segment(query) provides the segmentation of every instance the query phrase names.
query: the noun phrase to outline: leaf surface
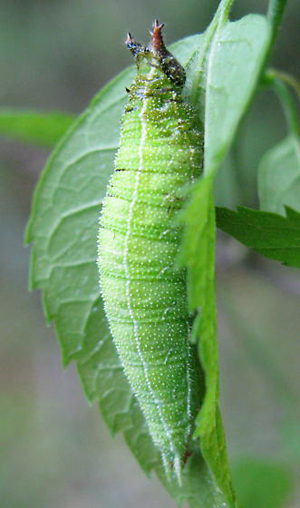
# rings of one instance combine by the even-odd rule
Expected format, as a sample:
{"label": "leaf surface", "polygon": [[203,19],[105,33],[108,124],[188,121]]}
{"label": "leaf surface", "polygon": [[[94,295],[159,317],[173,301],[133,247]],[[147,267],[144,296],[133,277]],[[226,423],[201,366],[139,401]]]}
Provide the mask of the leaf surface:
{"label": "leaf surface", "polygon": [[262,71],[269,45],[270,37],[270,28],[265,17],[260,15],[250,14],[235,22],[226,22],[217,16],[205,33],[205,40],[188,64],[188,68],[193,68],[192,74],[188,79],[189,86],[193,101],[204,113],[205,135],[205,159],[204,170],[205,174],[216,171],[226,154],[235,135],[236,129],[252,98]]}
{"label": "leaf surface", "polygon": [[216,213],[217,225],[220,229],[229,234],[245,245],[251,248],[265,257],[279,261],[288,266],[295,267],[300,267],[300,213],[290,208],[286,207],[286,217],[274,213],[238,207],[237,211],[230,210],[225,208],[216,208]]}

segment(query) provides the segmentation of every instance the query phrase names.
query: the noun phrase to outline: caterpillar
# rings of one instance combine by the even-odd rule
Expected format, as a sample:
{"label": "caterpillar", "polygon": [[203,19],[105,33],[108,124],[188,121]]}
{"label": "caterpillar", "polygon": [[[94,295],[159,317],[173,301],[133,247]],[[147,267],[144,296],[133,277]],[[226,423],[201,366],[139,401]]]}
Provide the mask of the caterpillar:
{"label": "caterpillar", "polygon": [[155,20],[148,48],[135,41],[129,32],[125,43],[133,55],[137,66],[137,74],[128,92],[128,100],[121,121],[120,145],[115,160],[115,170],[109,183],[101,214],[98,242],[98,264],[100,276],[100,286],[110,330],[126,375],[144,415],[153,441],[160,452],[167,477],[173,476],[181,486],[183,467],[192,450],[193,422],[200,406],[199,371],[195,347],[189,342],[190,320],[187,304],[186,272],[175,264],[183,230],[177,217],[186,201],[183,186],[192,182],[200,174],[203,156],[203,136],[197,115],[193,107],[183,100],[182,91],[185,81],[185,70],[166,48],[161,34],[163,25]]}

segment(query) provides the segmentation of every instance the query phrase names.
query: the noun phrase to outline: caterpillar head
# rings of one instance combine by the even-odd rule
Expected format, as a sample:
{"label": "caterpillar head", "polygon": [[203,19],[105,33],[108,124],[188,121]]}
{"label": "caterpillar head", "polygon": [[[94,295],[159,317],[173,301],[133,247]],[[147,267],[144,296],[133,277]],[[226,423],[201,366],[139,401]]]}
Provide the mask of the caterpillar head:
{"label": "caterpillar head", "polygon": [[158,20],[155,20],[152,31],[150,33],[152,37],[148,46],[144,46],[138,42],[128,33],[125,42],[126,46],[128,47],[135,58],[136,63],[139,69],[144,65],[157,68],[158,72],[162,73],[177,87],[182,88],[184,85],[186,77],[184,69],[172,54],[166,49],[161,32],[164,24],[159,24]]}

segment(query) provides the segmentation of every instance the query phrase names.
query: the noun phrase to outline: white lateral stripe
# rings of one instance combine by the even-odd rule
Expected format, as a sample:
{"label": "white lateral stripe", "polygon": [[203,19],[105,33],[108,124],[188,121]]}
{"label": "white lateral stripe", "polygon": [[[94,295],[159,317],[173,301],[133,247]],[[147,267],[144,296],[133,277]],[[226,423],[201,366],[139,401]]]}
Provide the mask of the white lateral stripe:
{"label": "white lateral stripe", "polygon": [[191,374],[190,370],[191,350],[191,346],[189,342],[189,324],[187,323],[188,328],[187,341],[186,361],[187,373],[186,371],[187,377],[187,409],[188,423],[187,430],[185,436],[185,440],[187,443],[191,430],[191,423],[192,419],[191,404],[191,396],[192,392],[191,388]]}

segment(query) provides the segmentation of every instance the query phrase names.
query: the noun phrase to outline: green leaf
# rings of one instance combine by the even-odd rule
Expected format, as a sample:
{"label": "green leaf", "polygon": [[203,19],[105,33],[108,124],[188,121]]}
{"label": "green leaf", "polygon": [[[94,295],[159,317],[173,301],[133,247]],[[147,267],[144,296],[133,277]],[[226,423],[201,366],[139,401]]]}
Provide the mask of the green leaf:
{"label": "green leaf", "polygon": [[[106,189],[107,180],[113,168],[113,160],[118,141],[118,122],[125,102],[125,87],[132,78],[133,70],[129,68],[100,92],[86,112],[76,121],[50,158],[36,189],[33,204],[32,213],[27,232],[27,240],[33,242],[31,276],[31,288],[42,287],[46,314],[49,321],[54,319],[62,349],[64,364],[76,357],[87,363],[87,354],[92,362],[95,346],[93,340],[102,341],[101,331],[107,332],[99,299],[98,275],[96,265],[96,242],[99,212]],[[92,389],[96,371],[82,367],[84,375],[83,382],[90,400],[100,397]],[[98,323],[98,333],[94,335],[89,331],[95,319]]]}
{"label": "green leaf", "polygon": [[284,508],[291,492],[293,488],[293,481],[290,473],[283,465],[259,460],[249,459],[238,462],[233,468],[233,476],[234,482],[241,508]]}
{"label": "green leaf", "polygon": [[262,16],[251,14],[237,21],[218,24],[205,65],[205,74],[202,78],[203,84],[206,91],[205,100],[205,163],[204,168],[205,174],[216,171],[225,156],[232,141],[239,123],[251,100],[261,73],[268,47],[270,33],[270,29],[266,19]]}
{"label": "green leaf", "polygon": [[70,114],[58,112],[44,113],[28,110],[18,110],[2,108],[0,111],[0,135],[23,142],[27,142],[48,147],[53,147],[59,140],[74,121],[74,117]]}
{"label": "green leaf", "polygon": [[213,475],[218,487],[223,494],[229,506],[235,506],[235,502],[227,456],[225,438],[219,406],[219,382],[216,311],[214,279],[215,261],[215,222],[213,198],[213,179],[208,177],[200,181],[194,189],[189,207],[185,210],[183,218],[186,225],[185,234],[181,255],[181,259],[188,269],[188,287],[189,307],[191,313],[197,312],[197,316],[194,322],[192,332],[192,340],[198,342],[199,356],[205,373],[206,389],[203,405],[197,418],[196,425],[195,437],[199,436],[201,452]]}
{"label": "green leaf", "polygon": [[88,401],[98,401],[103,418],[113,434],[123,430],[125,438],[145,472],[149,474],[151,470],[159,465],[160,459],[147,430],[144,418],[125,378],[120,362],[110,335],[101,299],[99,296],[91,311],[88,315],[84,331],[81,356],[77,363],[77,367]]}
{"label": "green leaf", "polygon": [[300,213],[290,208],[286,207],[286,217],[269,212],[265,212],[241,207],[238,207],[237,211],[230,210],[225,208],[216,208],[216,214],[217,226],[222,230],[262,255],[270,259],[277,260],[288,266],[295,267],[300,267]]}
{"label": "green leaf", "polygon": [[261,161],[258,172],[259,177],[258,182],[260,205],[262,210],[284,214],[284,207],[289,206],[300,211],[300,139],[292,133],[280,143],[268,151],[264,156]]}

